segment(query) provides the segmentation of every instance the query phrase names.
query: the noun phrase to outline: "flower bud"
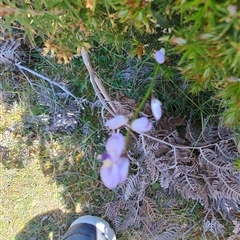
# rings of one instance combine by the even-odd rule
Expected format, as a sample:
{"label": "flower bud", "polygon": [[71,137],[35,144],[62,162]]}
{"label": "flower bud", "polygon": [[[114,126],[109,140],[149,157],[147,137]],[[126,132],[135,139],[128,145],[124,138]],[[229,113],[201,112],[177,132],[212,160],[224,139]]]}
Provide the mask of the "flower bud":
{"label": "flower bud", "polygon": [[117,129],[123,126],[128,123],[128,118],[126,116],[122,115],[119,115],[115,117],[107,121],[106,120],[105,126],[113,130],[113,129]]}
{"label": "flower bud", "polygon": [[143,117],[136,119],[132,122],[131,127],[132,130],[140,133],[150,131],[152,127],[152,124],[147,117]]}
{"label": "flower bud", "polygon": [[237,12],[237,6],[235,5],[229,5],[227,8],[227,9],[229,12],[231,16],[235,16]]}
{"label": "flower bud", "polygon": [[171,40],[172,43],[182,46],[186,44],[188,42],[184,39],[179,37],[173,37]]}
{"label": "flower bud", "polygon": [[163,48],[159,49],[161,50],[156,51],[155,55],[154,56],[156,60],[159,64],[161,64],[165,62],[165,49]]}
{"label": "flower bud", "polygon": [[162,110],[161,105],[162,105],[160,101],[156,98],[153,97],[151,100],[151,109],[154,117],[157,122],[162,116]]}

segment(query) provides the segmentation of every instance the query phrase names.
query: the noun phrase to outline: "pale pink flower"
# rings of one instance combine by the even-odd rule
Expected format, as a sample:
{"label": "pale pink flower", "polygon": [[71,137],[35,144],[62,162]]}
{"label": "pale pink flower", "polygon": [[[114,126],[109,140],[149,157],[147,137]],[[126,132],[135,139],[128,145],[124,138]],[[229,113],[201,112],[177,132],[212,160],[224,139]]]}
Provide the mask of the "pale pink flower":
{"label": "pale pink flower", "polygon": [[231,16],[235,16],[237,12],[237,6],[235,5],[229,5],[227,8],[227,9],[229,12]]}
{"label": "pale pink flower", "polygon": [[136,119],[132,122],[131,127],[132,130],[135,131],[139,133],[150,131],[152,127],[152,124],[147,117],[142,117],[137,119]]}
{"label": "pale pink flower", "polygon": [[121,156],[124,151],[125,144],[125,140],[124,136],[120,133],[116,133],[109,137],[109,138],[106,143],[106,152],[100,156],[100,160],[104,162],[100,170],[100,175],[103,182],[105,186],[111,189],[115,188],[117,185],[121,183],[127,178],[129,166],[129,160],[126,158]]}
{"label": "pale pink flower", "polygon": [[151,100],[151,109],[154,117],[157,122],[162,116],[162,110],[161,105],[162,105],[160,101],[156,98],[154,96]]}
{"label": "pale pink flower", "polygon": [[229,82],[240,82],[240,78],[234,77],[235,76],[231,76],[226,78]]}
{"label": "pale pink flower", "polygon": [[182,46],[186,44],[188,42],[184,39],[179,37],[173,37],[171,40],[172,43]]}
{"label": "pale pink flower", "polygon": [[227,21],[227,23],[232,21],[232,18],[236,16],[237,12],[237,6],[235,5],[229,5],[227,8],[227,9],[229,12],[230,17],[227,17],[225,21],[226,23]]}
{"label": "pale pink flower", "polygon": [[115,117],[107,121],[106,120],[105,126],[111,129],[117,129],[127,124],[129,119],[125,116],[123,115],[119,115]]}
{"label": "pale pink flower", "polygon": [[156,60],[159,64],[161,64],[165,62],[165,49],[163,48],[159,49],[161,50],[156,51],[154,56]]}

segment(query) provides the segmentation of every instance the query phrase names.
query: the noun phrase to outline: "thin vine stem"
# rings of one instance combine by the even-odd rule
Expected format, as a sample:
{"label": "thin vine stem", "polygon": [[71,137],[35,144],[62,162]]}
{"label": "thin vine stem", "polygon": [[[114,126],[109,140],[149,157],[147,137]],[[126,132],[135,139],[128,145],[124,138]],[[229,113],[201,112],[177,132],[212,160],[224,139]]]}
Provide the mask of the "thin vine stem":
{"label": "thin vine stem", "polygon": [[[151,82],[147,91],[145,95],[135,112],[131,122],[130,125],[131,127],[132,122],[137,118],[142,108],[143,108],[151,94],[157,77],[160,69],[160,66],[158,65],[157,64],[154,70],[154,74]],[[130,136],[131,129],[129,127],[126,135],[126,137],[125,148],[127,149],[128,144]]]}

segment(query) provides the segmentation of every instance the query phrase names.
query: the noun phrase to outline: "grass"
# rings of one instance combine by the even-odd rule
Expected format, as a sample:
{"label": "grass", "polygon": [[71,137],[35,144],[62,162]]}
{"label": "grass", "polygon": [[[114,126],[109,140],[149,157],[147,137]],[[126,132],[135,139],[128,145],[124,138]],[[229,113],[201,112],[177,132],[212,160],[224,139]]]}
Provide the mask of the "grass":
{"label": "grass", "polygon": [[[50,114],[50,107],[41,105],[35,91],[30,87],[26,80],[21,74],[5,71],[3,76],[2,91],[0,131],[2,140],[1,147],[1,216],[0,221],[2,239],[59,239],[64,233],[73,219],[80,215],[89,214],[96,214],[101,217],[105,217],[105,210],[104,205],[115,198],[114,192],[105,188],[99,179],[99,169],[101,165],[97,160],[97,155],[103,151],[107,134],[99,119],[101,118],[100,109],[96,107],[91,110],[88,105],[84,106],[79,117],[79,126],[72,132],[52,132],[47,130],[45,125],[39,121],[39,117]],[[142,61],[131,62],[125,58],[125,54],[114,54],[105,47],[96,49],[91,55],[98,74],[102,79],[111,96],[115,97],[118,93],[122,93],[138,101],[142,99],[149,83],[148,77],[150,73],[153,62],[149,57]],[[174,59],[167,66],[163,66],[154,94],[163,102],[165,115],[169,115],[174,113],[174,117],[183,116],[192,116],[201,122],[207,116],[212,115],[212,109],[214,102],[210,100],[205,101],[206,97],[193,97],[188,94],[177,71],[173,66],[175,64]],[[63,82],[78,98],[83,96],[90,101],[97,101],[88,79],[88,74],[80,59],[76,59],[68,65],[59,65],[52,59],[43,58],[38,53],[31,57],[32,59],[30,67],[39,73],[49,77],[56,76],[53,80]],[[186,235],[186,239],[202,239],[201,222],[203,209],[201,205],[194,202],[184,200],[179,196],[175,197],[165,195],[156,183],[149,191],[149,196],[155,196],[162,214],[170,222],[180,224],[184,231],[189,224],[195,227]],[[118,233],[118,239],[141,239],[141,229],[130,229],[124,233]],[[31,76],[35,84],[43,85],[46,89],[50,89],[46,83]],[[122,68],[126,70],[123,74]],[[130,74],[131,78],[126,78]],[[208,239],[213,239],[210,235]]]}
{"label": "grass", "polygon": [[[76,218],[76,214],[84,214],[87,208],[87,213],[104,212],[100,206],[102,201],[101,196],[97,196],[91,193],[97,188],[102,189],[102,195],[106,191],[99,180],[96,171],[100,165],[96,160],[96,156],[94,148],[99,141],[98,136],[98,132],[95,128],[89,127],[87,135],[82,133],[80,128],[75,131],[74,134],[52,134],[43,129],[39,124],[37,117],[42,114],[46,114],[48,110],[44,108],[37,102],[33,91],[27,86],[18,85],[6,74],[2,94],[4,99],[1,103],[1,119],[0,123],[1,135],[1,214],[1,239],[27,239],[38,236],[38,239],[57,239],[64,233],[72,220]],[[9,91],[15,87],[25,88],[25,92]],[[90,121],[89,116],[85,115],[85,122]]]}
{"label": "grass", "polygon": [[[3,167],[1,163],[2,175],[2,195],[3,199],[1,205],[1,217],[2,215],[1,224],[2,228],[1,233],[1,239],[14,239],[15,235],[23,229],[28,221],[32,221],[33,217],[41,214],[45,214],[54,209],[61,209],[61,204],[58,198],[58,190],[55,184],[50,179],[43,176],[39,163],[35,160],[34,160],[22,169],[15,169],[3,170]],[[23,236],[16,237],[16,239],[27,239],[35,233],[37,234],[41,230],[36,227]]]}
{"label": "grass", "polygon": [[[98,179],[98,175],[95,171],[99,168],[99,164],[93,156],[88,155],[94,151],[92,145],[89,145],[88,138],[77,132],[73,135],[53,135],[38,131],[37,126],[26,126],[27,122],[22,121],[25,115],[30,114],[23,108],[20,103],[13,108],[9,110],[2,105],[1,134],[2,146],[7,146],[2,149],[1,174],[1,239],[30,239],[30,237],[38,236],[38,239],[55,239],[60,237],[66,230],[72,220],[76,218],[76,214],[84,214],[86,207],[89,213],[94,213],[97,207],[99,213],[104,211],[99,206],[103,200],[98,195],[96,200],[96,195],[91,193],[103,187]],[[103,194],[107,191],[102,189]],[[14,130],[13,126],[18,126]]]}

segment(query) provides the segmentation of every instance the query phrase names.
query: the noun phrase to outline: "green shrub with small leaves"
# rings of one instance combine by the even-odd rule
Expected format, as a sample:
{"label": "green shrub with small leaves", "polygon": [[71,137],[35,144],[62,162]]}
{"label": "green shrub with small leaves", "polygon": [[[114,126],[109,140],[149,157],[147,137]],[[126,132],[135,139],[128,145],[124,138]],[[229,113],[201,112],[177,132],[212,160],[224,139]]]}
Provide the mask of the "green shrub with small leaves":
{"label": "green shrub with small leaves", "polygon": [[12,33],[17,29],[23,31],[33,45],[40,38],[43,43],[43,55],[49,54],[58,59],[58,63],[68,63],[75,55],[80,55],[80,51],[83,46],[88,49],[95,45],[110,44],[119,52],[123,46],[130,46],[128,52],[141,58],[145,54],[150,54],[157,49],[157,44],[153,45],[152,42],[160,41],[159,46],[165,44],[173,45],[173,48],[168,47],[170,54],[180,54],[179,69],[187,81],[190,93],[197,94],[201,91],[209,91],[218,99],[222,108],[222,114],[225,124],[232,127],[240,126],[240,70],[239,66],[240,54],[239,36],[240,12],[237,6],[237,0],[218,1],[214,0],[197,0],[189,1],[179,0],[175,1],[149,0],[127,0],[123,1],[115,0],[88,0],[84,1],[66,0],[46,0],[32,1],[20,0],[16,1],[2,0],[0,4],[0,15],[6,28]]}
{"label": "green shrub with small leaves", "polygon": [[178,26],[174,27],[174,34],[169,38],[161,38],[164,40],[170,40],[170,43],[177,45],[172,49],[181,54],[181,58],[178,64],[186,80],[188,80],[190,92],[197,94],[201,91],[209,90],[213,92],[218,100],[220,99],[223,110],[223,116],[225,124],[229,126],[239,126],[240,120],[240,69],[239,65],[240,59],[240,45],[239,40],[240,12],[237,6],[237,1],[226,1],[206,0],[185,1],[180,0],[172,2],[167,8],[171,10],[170,16],[180,14],[180,22]]}
{"label": "green shrub with small leaves", "polygon": [[73,54],[80,54],[80,49],[83,47],[89,48],[97,43],[102,44],[113,44],[119,51],[128,38],[127,35],[136,29],[142,32],[146,32],[151,33],[155,31],[155,23],[154,18],[151,13],[151,6],[149,1],[125,1],[125,5],[120,1],[112,1],[108,0],[102,1],[83,1],[55,0],[43,0],[30,2],[26,1],[14,1],[4,0],[1,6],[2,10],[0,14],[5,20],[5,25],[8,29],[12,29],[12,23],[19,23],[18,27],[23,30],[33,45],[37,37],[41,37],[45,45],[44,54],[50,52],[52,56],[56,56],[59,63],[68,63],[72,58]]}

